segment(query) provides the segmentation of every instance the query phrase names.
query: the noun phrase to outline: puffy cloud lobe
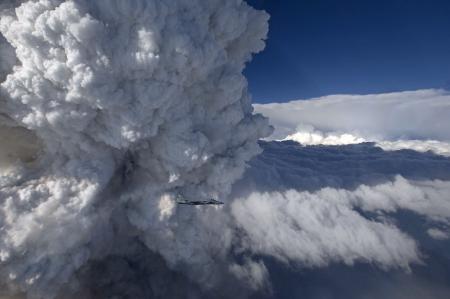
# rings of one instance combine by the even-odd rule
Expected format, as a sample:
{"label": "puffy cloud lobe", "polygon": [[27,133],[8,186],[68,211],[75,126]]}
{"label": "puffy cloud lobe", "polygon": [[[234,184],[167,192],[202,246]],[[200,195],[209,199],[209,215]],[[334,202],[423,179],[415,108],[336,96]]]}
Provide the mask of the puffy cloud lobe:
{"label": "puffy cloud lobe", "polygon": [[431,228],[427,230],[428,235],[434,239],[439,240],[446,240],[450,238],[449,234],[446,232],[437,228]]}
{"label": "puffy cloud lobe", "polygon": [[[236,264],[232,264],[230,267],[232,272],[239,280],[248,281],[251,289],[257,290],[266,288],[270,287],[269,276],[267,269],[264,263],[260,261],[260,262],[253,261],[248,259],[243,265]],[[265,290],[270,292],[270,290]]]}
{"label": "puffy cloud lobe", "polygon": [[[1,145],[0,156],[1,281],[12,289],[19,289],[36,298],[51,298],[59,292],[62,286],[75,283],[74,274],[92,261],[114,253],[112,244],[134,240],[163,255],[171,269],[192,264],[191,279],[198,282],[207,280],[203,268],[211,258],[203,240],[209,229],[202,229],[203,221],[214,216],[190,210],[179,212],[173,203],[173,195],[180,193],[189,198],[212,196],[226,197],[234,181],[242,175],[247,161],[260,151],[256,140],[271,133],[266,118],[253,114],[242,69],[252,54],[262,50],[267,32],[267,14],[254,10],[242,1],[171,1],[170,5],[160,1],[145,0],[133,1],[39,0],[7,3],[3,8],[0,20],[0,31],[8,43],[1,42],[2,76],[0,111],[2,137],[16,142]],[[229,242],[226,234],[219,237],[216,247],[226,249]]]}
{"label": "puffy cloud lobe", "polygon": [[340,190],[324,189],[314,194],[292,190],[284,193],[268,193],[264,194],[254,193],[244,200],[234,202],[233,207],[233,213],[238,223],[247,234],[247,238],[243,240],[243,246],[248,247],[253,252],[275,257],[284,262],[298,264],[302,266],[325,266],[332,262],[343,262],[350,265],[358,261],[362,261],[374,263],[386,268],[401,267],[408,269],[410,263],[418,262],[420,254],[415,241],[392,225],[367,219],[354,210],[347,198],[353,195]]}

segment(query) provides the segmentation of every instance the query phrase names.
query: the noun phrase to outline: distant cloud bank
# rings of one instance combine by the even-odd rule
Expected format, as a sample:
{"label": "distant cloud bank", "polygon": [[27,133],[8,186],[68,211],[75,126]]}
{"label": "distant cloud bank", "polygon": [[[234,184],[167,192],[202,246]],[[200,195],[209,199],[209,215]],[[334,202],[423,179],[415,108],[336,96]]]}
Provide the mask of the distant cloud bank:
{"label": "distant cloud bank", "polygon": [[[419,90],[412,91],[382,94],[364,95],[335,95],[305,100],[301,100],[284,103],[258,104],[254,105],[256,111],[268,117],[275,129],[272,139],[283,139],[294,134],[305,133],[305,136],[298,136],[308,144],[330,144],[357,143],[359,138],[363,138],[368,141],[425,140],[436,140],[446,142],[450,142],[450,102],[450,94],[443,90]],[[355,136],[352,139],[349,135]]]}

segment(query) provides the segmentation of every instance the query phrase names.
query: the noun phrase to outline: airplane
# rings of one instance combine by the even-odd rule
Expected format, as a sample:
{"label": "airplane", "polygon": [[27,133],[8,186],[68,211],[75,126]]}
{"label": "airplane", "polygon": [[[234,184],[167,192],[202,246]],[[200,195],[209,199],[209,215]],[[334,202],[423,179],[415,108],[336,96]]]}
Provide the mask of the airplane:
{"label": "airplane", "polygon": [[184,199],[178,198],[177,197],[176,202],[177,204],[184,205],[190,205],[194,206],[203,205],[223,205],[224,203],[220,201],[214,199],[202,200],[198,200],[192,201]]}

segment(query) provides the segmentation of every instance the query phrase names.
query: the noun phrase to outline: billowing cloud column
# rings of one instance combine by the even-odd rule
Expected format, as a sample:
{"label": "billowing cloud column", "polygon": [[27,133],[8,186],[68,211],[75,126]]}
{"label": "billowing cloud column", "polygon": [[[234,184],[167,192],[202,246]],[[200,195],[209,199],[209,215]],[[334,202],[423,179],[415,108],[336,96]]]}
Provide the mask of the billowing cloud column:
{"label": "billowing cloud column", "polygon": [[2,138],[23,139],[11,144],[0,143],[0,278],[3,284],[39,297],[50,298],[57,293],[62,285],[72,281],[73,273],[94,258],[99,259],[114,249],[120,255],[118,243],[138,239],[152,249],[161,253],[172,264],[185,257],[171,248],[170,235],[179,233],[172,196],[179,194],[189,198],[216,196],[225,199],[233,182],[243,173],[245,162],[260,151],[256,140],[269,134],[270,130],[265,118],[253,114],[242,69],[252,54],[262,50],[267,32],[267,14],[254,10],[242,1],[210,0],[206,1],[108,0],[36,0],[23,2],[13,10],[14,1],[3,10],[0,21],[0,30],[9,45],[3,44],[0,53],[7,77],[1,85],[0,120]]}

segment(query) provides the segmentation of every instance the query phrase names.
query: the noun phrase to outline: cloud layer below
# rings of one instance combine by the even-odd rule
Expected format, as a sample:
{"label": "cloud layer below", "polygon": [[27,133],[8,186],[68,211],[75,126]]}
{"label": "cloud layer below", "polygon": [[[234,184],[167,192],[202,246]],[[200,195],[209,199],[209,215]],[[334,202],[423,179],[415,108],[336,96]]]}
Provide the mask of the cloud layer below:
{"label": "cloud layer below", "polygon": [[[408,150],[394,152],[384,151],[370,144],[339,146],[315,146],[305,147],[293,142],[263,142],[264,153],[252,161],[245,177],[235,186],[238,197],[243,197],[233,204],[232,212],[239,224],[248,230],[250,240],[246,243],[254,250],[286,260],[298,261],[301,265],[323,265],[335,260],[350,263],[360,260],[378,263],[382,266],[396,266],[407,267],[409,263],[420,260],[419,250],[411,237],[401,232],[389,216],[401,210],[408,211],[426,218],[432,223],[447,228],[450,218],[450,204],[448,196],[450,189],[450,159],[429,153],[420,153]],[[442,234],[432,230],[431,234],[437,236]]]}

